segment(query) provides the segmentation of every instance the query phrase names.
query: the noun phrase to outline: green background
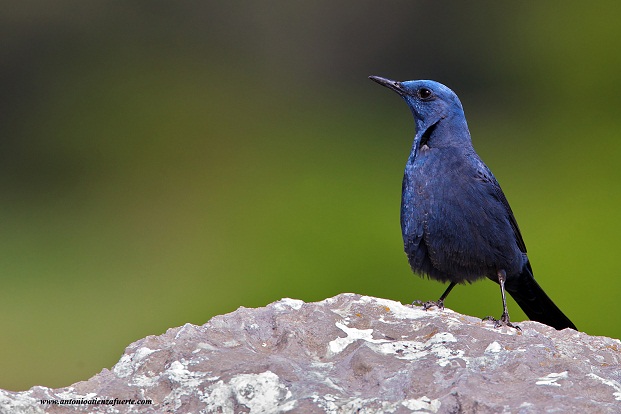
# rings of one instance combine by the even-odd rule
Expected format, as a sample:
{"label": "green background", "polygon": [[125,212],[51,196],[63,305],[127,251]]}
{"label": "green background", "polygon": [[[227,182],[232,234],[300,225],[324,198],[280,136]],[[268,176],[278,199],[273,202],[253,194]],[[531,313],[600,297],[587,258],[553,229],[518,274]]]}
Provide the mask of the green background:
{"label": "green background", "polygon": [[[399,223],[401,177],[414,132],[411,114],[399,97],[366,78],[373,74],[401,80],[428,78],[443,82],[460,94],[476,148],[501,183],[521,227],[537,280],[583,332],[620,338],[619,305],[621,279],[616,260],[620,244],[621,166],[621,9],[618,2],[557,2],[313,1],[247,2],[73,1],[5,1],[0,26],[0,389],[21,390],[36,385],[63,387],[113,366],[129,343],[186,323],[203,324],[215,315],[246,307],[259,307],[286,296],[314,302],[346,291],[403,301],[438,298],[444,286],[412,275],[403,254]],[[446,307],[476,316],[501,315],[498,285],[483,281],[453,290]],[[525,318],[515,303],[509,303],[513,321]]]}

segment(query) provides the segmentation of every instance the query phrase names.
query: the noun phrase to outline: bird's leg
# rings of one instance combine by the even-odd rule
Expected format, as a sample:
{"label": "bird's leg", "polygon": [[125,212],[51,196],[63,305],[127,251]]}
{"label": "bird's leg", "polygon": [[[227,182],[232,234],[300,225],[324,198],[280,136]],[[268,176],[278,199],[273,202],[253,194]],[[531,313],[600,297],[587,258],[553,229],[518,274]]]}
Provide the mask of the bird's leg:
{"label": "bird's leg", "polygon": [[514,328],[519,331],[521,331],[520,327],[516,325],[513,325],[510,321],[508,310],[506,302],[505,286],[506,278],[506,271],[502,269],[497,272],[498,281],[500,285],[502,299],[503,305],[503,312],[501,318],[498,320],[490,316],[483,319],[486,320],[494,321],[494,326],[497,328],[501,326],[506,326]]}
{"label": "bird's leg", "polygon": [[444,301],[450,292],[456,284],[455,282],[451,282],[450,284],[441,296],[437,301],[431,301],[423,302],[416,299],[411,305],[422,305],[424,310],[427,310],[434,306],[440,309],[444,309]]}

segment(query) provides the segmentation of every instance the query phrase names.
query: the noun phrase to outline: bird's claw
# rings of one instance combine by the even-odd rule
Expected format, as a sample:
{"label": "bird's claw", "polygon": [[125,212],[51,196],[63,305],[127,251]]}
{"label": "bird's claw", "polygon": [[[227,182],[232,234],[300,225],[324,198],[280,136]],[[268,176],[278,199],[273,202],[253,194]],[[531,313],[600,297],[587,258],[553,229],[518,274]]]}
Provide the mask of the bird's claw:
{"label": "bird's claw", "polygon": [[428,301],[424,302],[419,300],[414,300],[411,305],[413,306],[415,305],[424,307],[423,308],[423,310],[428,310],[433,307],[437,307],[440,311],[444,309],[444,302],[439,300],[437,301]]}
{"label": "bird's claw", "polygon": [[505,313],[504,312],[500,319],[496,319],[492,316],[488,316],[482,319],[484,321],[490,321],[494,322],[494,327],[497,328],[504,326],[516,329],[518,331],[522,331],[522,329],[517,325],[512,324],[509,319],[509,315]]}

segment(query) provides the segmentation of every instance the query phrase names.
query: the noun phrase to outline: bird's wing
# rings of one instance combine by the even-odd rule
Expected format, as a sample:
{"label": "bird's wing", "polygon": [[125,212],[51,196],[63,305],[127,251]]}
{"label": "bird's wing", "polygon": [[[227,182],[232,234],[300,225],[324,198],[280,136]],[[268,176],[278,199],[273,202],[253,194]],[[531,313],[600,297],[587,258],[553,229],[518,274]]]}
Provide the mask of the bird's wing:
{"label": "bird's wing", "polygon": [[523,253],[526,253],[526,247],[524,242],[516,220],[509,204],[497,180],[487,166],[480,160],[477,167],[478,179],[487,184],[491,195],[495,197],[504,206],[518,246]]}

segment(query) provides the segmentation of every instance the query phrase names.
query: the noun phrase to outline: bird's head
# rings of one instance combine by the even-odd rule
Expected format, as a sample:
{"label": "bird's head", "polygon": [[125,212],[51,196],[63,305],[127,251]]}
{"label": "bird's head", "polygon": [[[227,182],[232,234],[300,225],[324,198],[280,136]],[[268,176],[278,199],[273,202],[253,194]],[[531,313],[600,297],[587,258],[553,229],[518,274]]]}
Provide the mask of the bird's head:
{"label": "bird's head", "polygon": [[416,128],[415,144],[422,146],[443,119],[451,119],[448,124],[451,128],[464,126],[467,132],[467,127],[463,110],[460,100],[454,92],[443,84],[430,80],[396,81],[376,76],[369,76],[370,79],[398,93],[406,102],[414,116]]}

